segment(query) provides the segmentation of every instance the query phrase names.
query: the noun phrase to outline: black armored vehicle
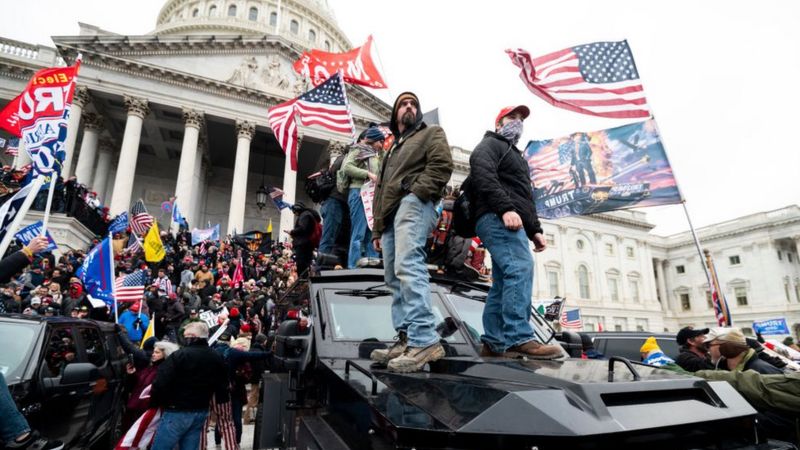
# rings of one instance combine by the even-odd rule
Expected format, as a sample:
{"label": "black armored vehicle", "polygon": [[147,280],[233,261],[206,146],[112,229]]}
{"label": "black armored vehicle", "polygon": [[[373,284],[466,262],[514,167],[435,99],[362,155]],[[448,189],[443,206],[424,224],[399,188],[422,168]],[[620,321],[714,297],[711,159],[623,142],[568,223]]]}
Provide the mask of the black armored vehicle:
{"label": "black armored vehicle", "polygon": [[256,426],[254,448],[351,449],[457,449],[710,448],[792,448],[765,443],[754,428],[754,410],[728,383],[707,381],[613,357],[607,361],[572,358],[574,336],[556,334],[534,311],[531,319],[540,341],[551,343],[563,338],[564,357],[554,361],[479,357],[482,314],[488,286],[432,277],[432,308],[447,356],[418,373],[399,374],[371,364],[370,351],[391,345],[395,334],[390,317],[392,298],[383,281],[382,269],[326,271],[306,282],[299,282],[278,305],[278,326],[274,344],[276,369],[265,375]]}

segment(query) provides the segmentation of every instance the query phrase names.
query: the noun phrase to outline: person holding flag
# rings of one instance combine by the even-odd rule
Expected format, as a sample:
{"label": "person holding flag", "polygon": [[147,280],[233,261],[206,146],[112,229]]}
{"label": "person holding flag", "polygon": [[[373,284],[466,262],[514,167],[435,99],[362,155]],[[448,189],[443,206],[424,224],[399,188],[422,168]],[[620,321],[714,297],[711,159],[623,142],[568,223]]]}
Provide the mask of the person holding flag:
{"label": "person holding flag", "polygon": [[134,344],[139,345],[143,339],[144,332],[149,326],[150,321],[147,315],[140,315],[141,301],[139,302],[132,303],[130,307],[122,313],[119,317],[118,323],[126,329],[129,338]]}

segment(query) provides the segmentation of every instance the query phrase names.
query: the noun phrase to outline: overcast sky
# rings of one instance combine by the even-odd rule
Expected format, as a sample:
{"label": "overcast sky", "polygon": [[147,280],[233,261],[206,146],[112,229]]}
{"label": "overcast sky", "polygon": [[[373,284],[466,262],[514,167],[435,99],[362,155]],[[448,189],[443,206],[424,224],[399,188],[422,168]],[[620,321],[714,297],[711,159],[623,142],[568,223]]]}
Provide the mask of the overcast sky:
{"label": "overcast sky", "polygon": [[[800,2],[778,1],[562,1],[558,2],[508,1],[329,0],[341,28],[356,47],[372,33],[389,90],[372,91],[389,103],[403,90],[417,92],[424,111],[437,107],[451,145],[473,148],[503,105],[527,104],[532,110],[521,142],[562,136],[577,131],[591,131],[623,125],[626,121],[590,117],[555,108],[531,94],[519,79],[519,71],[503,52],[507,48],[522,48],[537,56],[578,44],[627,39],[632,50],[642,82],[695,226],[699,227],[745,215],[800,203],[800,151],[797,108],[800,103]],[[146,34],[152,30],[164,0],[103,0],[14,2],[0,2],[0,16],[5,18],[0,36],[53,46],[49,36],[77,34],[79,20],[121,34]],[[657,234],[668,234],[689,229],[681,206],[645,208]]]}

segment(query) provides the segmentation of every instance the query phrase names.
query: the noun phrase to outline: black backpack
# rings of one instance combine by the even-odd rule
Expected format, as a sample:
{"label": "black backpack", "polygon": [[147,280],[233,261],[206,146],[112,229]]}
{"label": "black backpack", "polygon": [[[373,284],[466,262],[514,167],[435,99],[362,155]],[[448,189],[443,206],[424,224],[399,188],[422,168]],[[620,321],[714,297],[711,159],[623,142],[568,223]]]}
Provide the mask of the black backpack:
{"label": "black backpack", "polygon": [[331,170],[323,170],[319,176],[312,179],[307,179],[305,183],[305,189],[307,194],[312,201],[316,203],[320,203],[328,198],[333,189],[336,187],[336,178],[335,173],[331,172]]}

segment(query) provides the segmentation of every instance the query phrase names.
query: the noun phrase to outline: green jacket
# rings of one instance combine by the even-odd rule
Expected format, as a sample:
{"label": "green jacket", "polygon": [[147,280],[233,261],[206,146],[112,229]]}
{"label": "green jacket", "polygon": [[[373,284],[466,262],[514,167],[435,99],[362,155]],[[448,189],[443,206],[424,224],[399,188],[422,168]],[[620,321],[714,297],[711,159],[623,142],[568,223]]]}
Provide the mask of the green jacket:
{"label": "green jacket", "polygon": [[361,150],[354,144],[351,148],[343,162],[342,168],[349,179],[349,189],[360,188],[368,178],[368,172],[377,173],[379,169],[379,159],[377,155],[362,161],[356,161],[356,158]]}
{"label": "green jacket", "polygon": [[704,370],[693,373],[694,375],[708,380],[726,381],[730,384],[752,405],[757,408],[766,408],[782,410],[797,414],[800,410],[800,373],[796,372],[777,375],[763,375],[753,370],[737,371],[720,371]]}
{"label": "green jacket", "polygon": [[420,120],[414,130],[406,133],[395,142],[388,155],[384,158],[373,202],[374,224],[372,238],[379,239],[385,227],[385,220],[395,212],[402,198],[409,193],[415,194],[420,200],[436,202],[440,199],[453,171],[451,151],[443,129],[437,126],[428,126]]}

